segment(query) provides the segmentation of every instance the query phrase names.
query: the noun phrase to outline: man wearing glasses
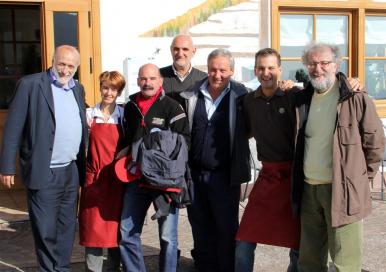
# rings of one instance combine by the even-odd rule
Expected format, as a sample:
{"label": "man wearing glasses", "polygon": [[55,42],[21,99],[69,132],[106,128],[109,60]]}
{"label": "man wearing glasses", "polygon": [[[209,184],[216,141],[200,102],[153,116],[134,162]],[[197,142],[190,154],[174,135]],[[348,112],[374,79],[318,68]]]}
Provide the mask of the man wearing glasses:
{"label": "man wearing glasses", "polygon": [[374,177],[379,167],[383,155],[384,143],[384,135],[382,126],[373,102],[368,96],[366,92],[353,92],[344,74],[338,72],[340,62],[339,51],[336,46],[320,43],[315,43],[308,46],[304,52],[303,60],[312,81],[297,99],[298,114],[297,118],[298,124],[293,175],[292,205],[295,211],[301,214],[301,235],[298,267],[299,271],[327,271],[327,258],[329,252],[337,272],[360,272],[362,263],[362,250],[363,220],[371,211],[371,201],[369,183]]}

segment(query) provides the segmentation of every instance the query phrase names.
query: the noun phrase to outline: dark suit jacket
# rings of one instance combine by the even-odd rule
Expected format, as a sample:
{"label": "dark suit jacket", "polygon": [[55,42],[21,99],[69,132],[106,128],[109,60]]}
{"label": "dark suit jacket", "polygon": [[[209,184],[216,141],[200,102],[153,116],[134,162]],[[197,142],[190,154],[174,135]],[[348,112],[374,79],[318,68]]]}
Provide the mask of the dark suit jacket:
{"label": "dark suit jacket", "polygon": [[[53,95],[50,82],[47,71],[22,77],[17,84],[15,94],[9,109],[6,123],[4,129],[2,149],[0,157],[0,173],[5,174],[15,174],[16,170],[15,164],[17,152],[19,149],[21,177],[26,187],[30,189],[39,189],[47,187],[52,177],[50,166],[54,141],[55,131],[55,121]],[[82,138],[76,162],[78,167],[80,184],[83,184],[85,176],[85,149],[87,133],[85,110],[84,91],[83,86],[76,82],[76,86],[73,89],[74,95],[78,104],[82,125]]]}

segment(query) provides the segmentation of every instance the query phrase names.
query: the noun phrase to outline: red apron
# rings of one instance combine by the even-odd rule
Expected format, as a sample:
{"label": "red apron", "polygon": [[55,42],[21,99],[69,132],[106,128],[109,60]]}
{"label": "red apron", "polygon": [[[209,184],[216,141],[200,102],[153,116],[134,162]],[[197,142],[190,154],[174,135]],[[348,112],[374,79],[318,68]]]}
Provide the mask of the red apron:
{"label": "red apron", "polygon": [[258,243],[291,248],[298,249],[300,238],[300,223],[299,218],[294,218],[292,214],[290,199],[291,191],[291,162],[282,162],[278,163],[268,162],[263,162],[263,166],[260,172],[257,180],[249,196],[247,205],[242,218],[238,232],[235,239],[254,243]]}
{"label": "red apron", "polygon": [[94,118],[90,128],[86,178],[85,184],[81,191],[79,217],[79,228],[80,244],[89,247],[100,247],[105,248],[118,247],[119,227],[124,189],[124,184],[117,179],[114,170],[114,158],[120,147],[119,143],[123,136],[120,125],[114,124],[96,123]]}

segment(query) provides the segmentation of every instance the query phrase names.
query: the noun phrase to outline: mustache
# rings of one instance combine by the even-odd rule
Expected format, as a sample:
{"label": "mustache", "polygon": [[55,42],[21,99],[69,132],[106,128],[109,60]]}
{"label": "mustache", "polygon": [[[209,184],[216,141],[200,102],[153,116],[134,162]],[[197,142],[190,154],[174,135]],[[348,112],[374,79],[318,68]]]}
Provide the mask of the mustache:
{"label": "mustache", "polygon": [[153,86],[149,84],[146,84],[142,86],[142,90],[154,90],[154,86]]}

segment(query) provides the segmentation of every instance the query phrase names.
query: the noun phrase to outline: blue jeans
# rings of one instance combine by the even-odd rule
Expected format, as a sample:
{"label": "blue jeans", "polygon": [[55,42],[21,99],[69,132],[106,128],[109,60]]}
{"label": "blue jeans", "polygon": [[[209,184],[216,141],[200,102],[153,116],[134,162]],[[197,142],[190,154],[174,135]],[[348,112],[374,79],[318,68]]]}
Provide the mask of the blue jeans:
{"label": "blue jeans", "polygon": [[[125,193],[120,227],[121,235],[120,247],[121,259],[124,271],[146,272],[144,261],[140,237],[142,230],[147,211],[152,201],[150,194],[144,189],[139,187],[139,181],[135,181],[127,185]],[[178,222],[178,214],[179,210],[171,205],[169,216],[158,219],[160,245],[159,268],[160,271],[171,272],[176,271],[177,261],[178,232],[177,228]]]}
{"label": "blue jeans", "polygon": [[256,243],[252,243],[244,241],[238,241],[236,242],[235,263],[235,272],[252,272],[253,270],[255,253],[254,252],[256,248]]}
{"label": "blue jeans", "polygon": [[[235,272],[252,272],[254,265],[254,258],[255,254],[254,252],[256,248],[256,243],[254,243],[243,241],[236,241],[235,266]],[[294,249],[290,249],[289,255],[290,259],[290,263],[287,269],[287,272],[297,272],[297,263],[299,251]]]}

